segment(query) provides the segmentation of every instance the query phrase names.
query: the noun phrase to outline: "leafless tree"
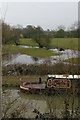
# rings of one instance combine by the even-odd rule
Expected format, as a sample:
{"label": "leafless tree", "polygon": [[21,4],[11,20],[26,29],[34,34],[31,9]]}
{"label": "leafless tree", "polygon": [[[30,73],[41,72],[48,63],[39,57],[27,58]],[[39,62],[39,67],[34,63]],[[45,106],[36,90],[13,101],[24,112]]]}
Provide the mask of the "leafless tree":
{"label": "leafless tree", "polygon": [[12,98],[11,99],[10,92],[11,91],[2,94],[5,94],[2,96],[6,96],[4,97],[3,98],[2,108],[3,118],[19,118],[23,117],[24,118],[25,117],[25,113],[29,111],[30,104],[28,100],[27,103],[27,104],[23,101],[21,100],[19,96]]}

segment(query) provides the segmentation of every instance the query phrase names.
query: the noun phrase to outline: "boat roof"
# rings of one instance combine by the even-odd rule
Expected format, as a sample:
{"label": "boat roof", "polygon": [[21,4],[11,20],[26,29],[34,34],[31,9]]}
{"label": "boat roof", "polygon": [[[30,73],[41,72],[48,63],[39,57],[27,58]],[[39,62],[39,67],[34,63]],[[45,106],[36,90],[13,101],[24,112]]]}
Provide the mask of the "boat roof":
{"label": "boat roof", "polygon": [[80,75],[48,75],[48,77],[59,78],[66,78],[75,79],[79,79],[80,77]]}

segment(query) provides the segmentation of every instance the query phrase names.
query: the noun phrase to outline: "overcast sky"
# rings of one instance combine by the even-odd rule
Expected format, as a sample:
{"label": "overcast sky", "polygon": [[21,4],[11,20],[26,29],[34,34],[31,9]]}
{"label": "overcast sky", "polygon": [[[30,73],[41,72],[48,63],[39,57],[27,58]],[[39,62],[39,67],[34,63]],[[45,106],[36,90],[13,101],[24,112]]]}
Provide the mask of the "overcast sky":
{"label": "overcast sky", "polygon": [[[39,25],[44,29],[56,29],[59,25],[63,25],[68,28],[69,27],[75,22],[78,21],[78,2],[29,2],[31,3],[27,2],[17,2],[13,3],[7,2],[9,3],[4,3],[0,4],[2,5],[1,11],[2,15],[3,18],[5,15],[5,21],[8,23],[12,25],[16,25],[19,24],[23,26],[32,25],[36,26]],[[6,10],[6,14],[5,12]]]}

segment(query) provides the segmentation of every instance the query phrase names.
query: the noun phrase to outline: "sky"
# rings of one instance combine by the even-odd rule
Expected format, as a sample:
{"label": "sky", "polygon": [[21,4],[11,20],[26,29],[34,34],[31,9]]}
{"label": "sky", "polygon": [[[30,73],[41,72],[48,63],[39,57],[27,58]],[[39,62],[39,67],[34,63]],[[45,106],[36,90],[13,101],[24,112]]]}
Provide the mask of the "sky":
{"label": "sky", "polygon": [[19,24],[25,27],[25,26],[30,25],[38,26],[38,25],[42,27],[44,29],[48,29],[52,30],[53,29],[58,29],[56,28],[60,25],[64,25],[67,28],[69,28],[73,23],[78,21],[78,2],[6,2],[8,3],[5,2],[1,3],[0,7],[1,9],[0,8],[1,14],[1,18],[4,19],[5,17],[5,22],[6,22],[11,25],[13,26],[17,26],[15,25]]}

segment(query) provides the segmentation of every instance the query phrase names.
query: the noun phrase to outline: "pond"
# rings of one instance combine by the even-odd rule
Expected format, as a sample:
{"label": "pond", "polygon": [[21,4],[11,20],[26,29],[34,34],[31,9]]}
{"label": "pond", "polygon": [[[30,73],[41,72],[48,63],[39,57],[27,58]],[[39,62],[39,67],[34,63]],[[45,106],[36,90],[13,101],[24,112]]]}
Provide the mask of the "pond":
{"label": "pond", "polygon": [[[76,58],[80,56],[80,52],[79,51],[69,50],[70,49],[59,51],[61,50],[55,49],[50,49],[48,50],[55,52],[53,53],[58,53],[60,54],[56,56],[52,56],[45,58],[34,57],[24,54],[10,54],[8,58],[7,56],[5,60],[3,60],[3,65],[6,65],[4,66],[11,64],[19,64],[17,63],[22,64],[42,64],[47,63],[48,64],[52,64],[62,61],[66,59],[72,58]],[[25,49],[29,48],[33,48],[30,46],[21,46],[23,45],[19,46],[20,47],[24,47]],[[37,49],[38,49],[38,47],[34,47]]]}
{"label": "pond", "polygon": [[[14,115],[13,114],[17,117],[31,118],[35,118],[36,114],[37,113],[32,112],[35,110],[33,109],[37,109],[41,114],[46,113],[52,112],[53,115],[58,117],[59,118],[61,117],[64,110],[65,110],[65,106],[64,101],[67,100],[68,97],[69,105],[69,110],[73,109],[72,108],[72,103],[73,97],[71,96],[56,94],[51,96],[40,94],[42,95],[34,94],[28,94],[20,92],[20,90],[15,88],[10,88],[4,89],[3,87],[3,95],[2,93],[3,99],[2,104],[3,112],[3,116],[6,110],[6,108],[8,108],[10,109],[7,109],[6,116],[7,117],[13,117],[10,115]],[[80,107],[80,96],[75,96],[74,99],[74,112],[79,105]],[[18,113],[17,109],[18,111],[19,109],[19,115]]]}

